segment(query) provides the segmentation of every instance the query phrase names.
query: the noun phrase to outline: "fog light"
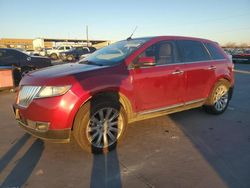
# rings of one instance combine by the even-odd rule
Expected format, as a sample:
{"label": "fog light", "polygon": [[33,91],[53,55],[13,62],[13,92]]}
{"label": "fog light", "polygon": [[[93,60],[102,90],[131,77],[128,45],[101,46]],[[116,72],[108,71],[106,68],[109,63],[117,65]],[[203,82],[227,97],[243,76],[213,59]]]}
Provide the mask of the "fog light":
{"label": "fog light", "polygon": [[36,129],[36,122],[26,119],[28,120],[26,120],[27,122],[28,127],[33,128],[31,129]]}
{"label": "fog light", "polygon": [[44,131],[42,132],[48,131],[49,125],[49,123],[43,122],[37,122],[36,125],[36,129],[39,131]]}
{"label": "fog light", "polygon": [[47,122],[38,122],[30,120],[27,119],[27,124],[29,128],[39,131],[44,132],[48,131],[49,127],[49,123]]}

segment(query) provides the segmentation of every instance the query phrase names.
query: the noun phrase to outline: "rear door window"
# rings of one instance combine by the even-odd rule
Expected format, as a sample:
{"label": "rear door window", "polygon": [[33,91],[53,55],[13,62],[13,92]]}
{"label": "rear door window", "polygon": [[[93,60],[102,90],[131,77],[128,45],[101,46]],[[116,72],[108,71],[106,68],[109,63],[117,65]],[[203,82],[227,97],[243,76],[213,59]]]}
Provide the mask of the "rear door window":
{"label": "rear door window", "polygon": [[209,55],[201,42],[197,41],[187,40],[181,40],[177,41],[178,46],[181,53],[181,59],[183,62],[187,62],[204,61],[211,60],[210,56]]}
{"label": "rear door window", "polygon": [[225,58],[224,56],[216,46],[210,43],[204,43],[204,44],[210,53],[211,57],[215,60],[225,59]]}

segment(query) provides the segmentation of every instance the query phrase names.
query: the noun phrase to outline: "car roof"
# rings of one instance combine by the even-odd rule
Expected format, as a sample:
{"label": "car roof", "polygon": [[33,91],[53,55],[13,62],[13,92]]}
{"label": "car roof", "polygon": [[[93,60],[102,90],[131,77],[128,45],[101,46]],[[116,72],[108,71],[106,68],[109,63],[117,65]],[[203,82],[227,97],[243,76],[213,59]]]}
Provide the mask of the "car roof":
{"label": "car roof", "polygon": [[4,51],[5,50],[10,52],[10,51],[14,52],[13,51],[23,54],[24,54],[28,56],[31,56],[29,55],[24,52],[14,48],[0,48],[0,50]]}
{"label": "car roof", "polygon": [[141,39],[156,40],[192,40],[206,42],[212,43],[216,43],[217,42],[213,41],[207,39],[195,37],[181,36],[148,36],[150,37],[146,37],[132,38],[131,40]]}
{"label": "car roof", "polygon": [[10,50],[14,51],[23,52],[19,50],[14,48],[0,48],[0,50]]}

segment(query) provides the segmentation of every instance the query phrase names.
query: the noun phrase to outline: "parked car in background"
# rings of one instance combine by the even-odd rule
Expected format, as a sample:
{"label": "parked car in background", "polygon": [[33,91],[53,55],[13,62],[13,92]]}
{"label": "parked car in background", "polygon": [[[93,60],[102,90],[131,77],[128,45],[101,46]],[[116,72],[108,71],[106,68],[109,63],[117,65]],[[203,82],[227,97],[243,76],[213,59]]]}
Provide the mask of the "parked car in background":
{"label": "parked car in background", "polygon": [[[25,51],[21,51],[23,52],[29,55],[34,55],[34,52],[36,51],[32,50],[23,50]],[[21,50],[17,49],[18,50],[20,51]]]}
{"label": "parked car in background", "polygon": [[31,50],[29,51],[27,50],[24,52],[30,55],[37,56],[47,56],[47,51],[54,49],[52,48],[39,48],[35,50]]}
{"label": "parked car in background", "polygon": [[91,53],[87,53],[89,54],[84,54],[79,57],[79,60],[81,60],[88,57],[90,54],[93,54]]}
{"label": "parked car in background", "polygon": [[86,57],[87,55],[92,53],[96,51],[96,48],[92,47],[78,47],[74,48],[66,52],[61,52],[60,54],[60,58],[65,61],[72,61],[79,60],[81,56],[82,57],[84,56]]}
{"label": "parked car in background", "polygon": [[250,63],[250,50],[238,50],[236,54],[235,52],[232,56],[232,59],[234,63]]}
{"label": "parked car in background", "polygon": [[162,36],[122,40],[98,50],[79,63],[56,66],[46,69],[29,73],[22,79],[14,108],[15,115],[21,127],[31,134],[43,139],[59,142],[68,142],[72,131],[78,144],[88,152],[107,152],[114,148],[124,136],[128,123],[203,106],[206,111],[213,114],[221,114],[226,110],[233,93],[234,83],[233,63],[224,52],[217,43],[209,40],[187,37]]}
{"label": "parked car in background", "polygon": [[32,70],[33,70],[50,66],[52,65],[50,59],[46,57],[43,57],[31,56],[25,53],[15,49],[5,48],[0,48],[0,66],[13,66],[14,68],[14,75],[15,83],[18,84],[20,80],[22,75]]}
{"label": "parked car in background", "polygon": [[230,52],[226,50],[223,51],[228,55],[228,56],[231,61],[232,61],[232,56]]}
{"label": "parked car in background", "polygon": [[58,55],[62,52],[66,52],[72,49],[73,49],[73,47],[69,45],[65,45],[63,46],[59,46],[55,48],[50,50],[46,50],[46,55],[52,59],[54,60],[59,58],[60,55]]}
{"label": "parked car in background", "polygon": [[26,51],[22,51],[25,53],[32,56],[45,56],[46,55],[45,51],[41,50],[24,50]]}

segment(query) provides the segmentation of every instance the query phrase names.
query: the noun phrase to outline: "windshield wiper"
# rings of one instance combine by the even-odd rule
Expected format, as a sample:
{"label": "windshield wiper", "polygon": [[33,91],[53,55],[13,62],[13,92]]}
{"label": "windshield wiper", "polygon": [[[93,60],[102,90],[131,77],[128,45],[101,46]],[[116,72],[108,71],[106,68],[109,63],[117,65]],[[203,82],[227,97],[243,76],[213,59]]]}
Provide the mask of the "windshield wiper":
{"label": "windshield wiper", "polygon": [[99,66],[104,66],[101,64],[99,64],[92,61],[86,60],[87,61],[82,61],[78,63],[83,64],[94,65]]}

